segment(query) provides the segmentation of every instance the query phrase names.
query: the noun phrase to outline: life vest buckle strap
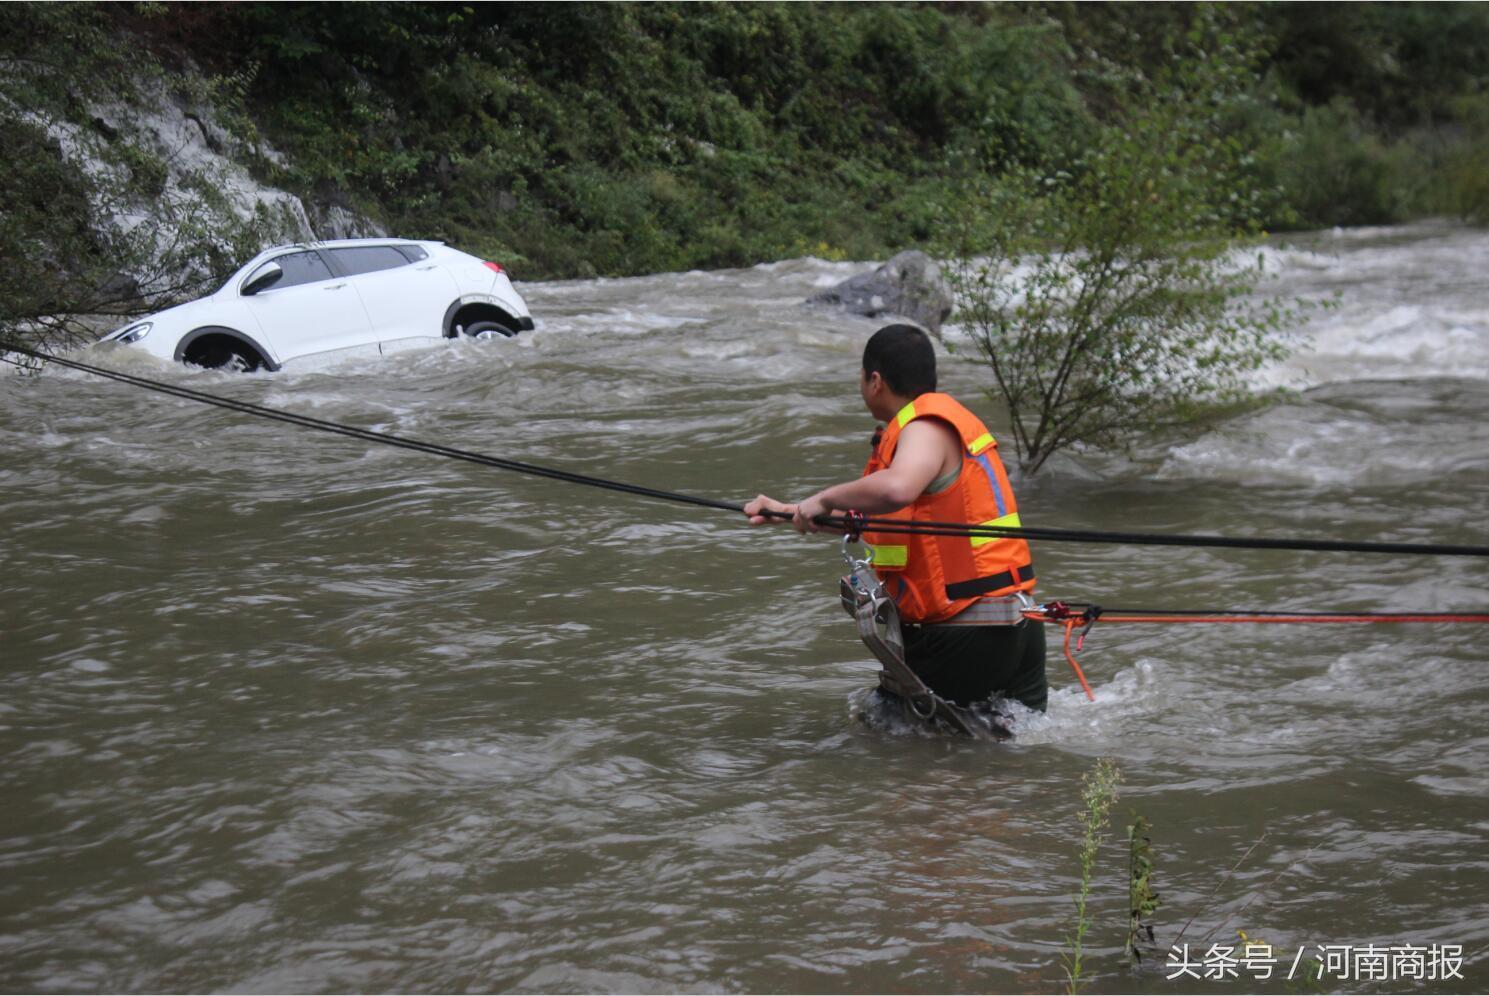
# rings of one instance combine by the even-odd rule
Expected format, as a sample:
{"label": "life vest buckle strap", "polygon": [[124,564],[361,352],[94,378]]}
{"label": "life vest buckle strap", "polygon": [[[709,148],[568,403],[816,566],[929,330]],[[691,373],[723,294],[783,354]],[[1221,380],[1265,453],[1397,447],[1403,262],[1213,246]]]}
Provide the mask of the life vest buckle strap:
{"label": "life vest buckle strap", "polygon": [[953,601],[975,597],[1029,582],[1035,578],[1035,572],[1031,562],[996,574],[945,585],[946,597]]}

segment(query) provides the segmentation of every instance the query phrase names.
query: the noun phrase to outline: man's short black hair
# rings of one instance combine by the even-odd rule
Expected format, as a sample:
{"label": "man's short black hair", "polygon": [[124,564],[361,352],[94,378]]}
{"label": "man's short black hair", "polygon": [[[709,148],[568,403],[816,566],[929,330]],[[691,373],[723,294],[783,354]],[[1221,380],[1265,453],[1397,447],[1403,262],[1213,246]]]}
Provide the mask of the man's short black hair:
{"label": "man's short black hair", "polygon": [[937,382],[935,353],[927,333],[914,325],[896,324],[882,327],[869,339],[864,349],[862,364],[865,375],[878,372],[892,391],[899,395],[912,398],[936,390]]}

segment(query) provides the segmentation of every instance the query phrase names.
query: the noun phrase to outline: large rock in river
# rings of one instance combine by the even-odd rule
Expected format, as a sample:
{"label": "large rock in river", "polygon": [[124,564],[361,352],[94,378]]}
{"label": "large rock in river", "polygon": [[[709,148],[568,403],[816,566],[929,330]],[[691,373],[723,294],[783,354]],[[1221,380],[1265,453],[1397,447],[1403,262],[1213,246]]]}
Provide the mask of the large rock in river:
{"label": "large rock in river", "polygon": [[808,304],[840,307],[851,312],[868,316],[895,315],[910,319],[933,333],[939,333],[941,324],[953,311],[954,298],[936,263],[922,251],[901,252],[871,273],[860,274],[808,299]]}

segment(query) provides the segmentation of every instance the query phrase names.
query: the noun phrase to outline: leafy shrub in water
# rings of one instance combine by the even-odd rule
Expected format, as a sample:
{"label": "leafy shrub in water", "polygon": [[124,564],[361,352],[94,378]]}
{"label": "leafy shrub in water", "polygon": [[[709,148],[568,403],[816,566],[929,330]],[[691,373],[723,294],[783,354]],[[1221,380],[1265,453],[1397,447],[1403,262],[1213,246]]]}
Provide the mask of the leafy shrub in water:
{"label": "leafy shrub in water", "polygon": [[1249,51],[1216,24],[1202,24],[1181,41],[1173,72],[1156,82],[1136,81],[1119,122],[1093,126],[1085,148],[1064,171],[1014,167],[997,176],[974,176],[958,207],[948,275],[962,302],[958,318],[994,377],[990,394],[1005,405],[1022,467],[1033,474],[1056,452],[1075,445],[1119,445],[1200,405],[1229,403],[1249,394],[1243,375],[1283,353],[1279,332],[1288,313],[1274,305],[1252,306],[1246,296],[1261,275],[1261,259],[1249,264],[1236,253],[1256,234],[1265,197],[1251,181],[1247,144],[1231,125],[1233,104],[1248,101],[1253,73]]}

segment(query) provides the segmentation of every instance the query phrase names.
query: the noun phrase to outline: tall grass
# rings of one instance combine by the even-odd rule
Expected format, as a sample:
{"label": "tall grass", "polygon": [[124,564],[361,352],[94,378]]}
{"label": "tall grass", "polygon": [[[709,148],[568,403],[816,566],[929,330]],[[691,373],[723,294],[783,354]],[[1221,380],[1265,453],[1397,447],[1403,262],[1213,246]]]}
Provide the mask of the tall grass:
{"label": "tall grass", "polygon": [[1067,939],[1068,950],[1062,961],[1065,969],[1069,993],[1076,994],[1081,984],[1083,945],[1090,922],[1087,905],[1096,858],[1102,835],[1109,822],[1110,809],[1117,799],[1121,773],[1114,761],[1102,757],[1083,777],[1082,808],[1078,818],[1083,830],[1079,853],[1081,872],[1080,884],[1076,899],[1076,922],[1073,936]]}
{"label": "tall grass", "polygon": [[1145,943],[1151,948],[1155,942],[1154,930],[1148,919],[1160,906],[1160,896],[1152,890],[1151,824],[1147,818],[1133,813],[1133,822],[1127,826],[1128,853],[1129,919],[1125,951],[1134,964],[1140,963]]}

